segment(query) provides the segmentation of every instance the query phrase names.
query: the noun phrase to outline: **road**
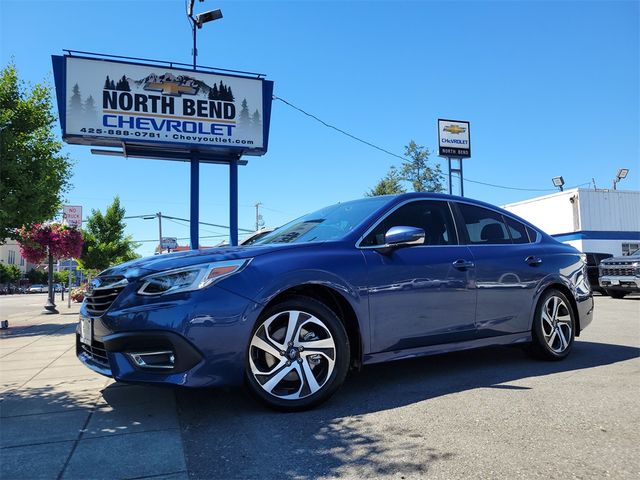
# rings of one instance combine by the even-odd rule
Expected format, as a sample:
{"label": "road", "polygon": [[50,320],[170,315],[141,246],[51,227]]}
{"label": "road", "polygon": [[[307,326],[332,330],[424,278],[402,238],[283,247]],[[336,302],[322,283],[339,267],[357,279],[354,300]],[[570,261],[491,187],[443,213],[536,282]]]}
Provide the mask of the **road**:
{"label": "road", "polygon": [[597,296],[595,321],[581,336],[569,358],[561,362],[535,361],[519,348],[494,348],[373,366],[349,377],[342,389],[328,403],[313,411],[293,414],[276,413],[260,407],[241,390],[177,391],[177,399],[188,469],[191,478],[262,479],[388,478],[393,479],[430,478],[640,478],[640,359],[640,296],[617,300]]}
{"label": "road", "polygon": [[70,478],[257,479],[300,480],[340,478],[410,479],[529,478],[640,479],[640,296],[618,300],[597,296],[595,320],[577,341],[570,356],[562,362],[535,361],[519,348],[493,348],[371,366],[349,376],[343,388],[327,403],[312,411],[292,414],[276,413],[255,402],[242,389],[188,390],[117,384],[86,369],[75,358],[74,332],[79,306],[60,305],[61,315],[38,316],[45,295],[0,297],[0,316],[8,315],[13,327],[0,333],[0,449],[2,478]]}

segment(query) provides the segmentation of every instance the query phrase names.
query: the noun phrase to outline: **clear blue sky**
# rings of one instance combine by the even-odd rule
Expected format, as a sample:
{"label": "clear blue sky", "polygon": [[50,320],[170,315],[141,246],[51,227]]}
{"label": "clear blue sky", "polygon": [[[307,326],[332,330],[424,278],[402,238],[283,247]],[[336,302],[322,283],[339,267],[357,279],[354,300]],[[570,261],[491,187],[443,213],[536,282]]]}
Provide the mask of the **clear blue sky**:
{"label": "clear blue sky", "polygon": [[[549,2],[428,2],[219,2],[196,3],[196,11],[221,8],[225,18],[207,25],[199,32],[199,64],[260,72],[275,82],[275,94],[360,137],[400,154],[410,139],[436,150],[438,117],[471,120],[473,158],[465,161],[465,178],[521,188],[550,189],[552,176],[563,175],[568,187],[596,180],[598,187],[609,187],[618,167],[632,169],[620,188],[640,189],[639,2]],[[184,13],[184,1],[0,1],[1,63],[15,61],[21,77],[31,82],[51,81],[51,56],[67,49],[190,62],[191,35]],[[273,108],[269,152],[240,168],[240,226],[250,228],[254,222],[254,202],[263,202],[265,224],[274,226],[324,205],[363,196],[398,160],[328,129],[277,101]],[[130,216],[156,212],[189,218],[189,167],[185,163],[92,156],[88,147],[70,146],[64,148],[76,162],[68,203],[104,209],[117,193]],[[228,225],[228,171],[224,166],[204,165],[201,169],[201,220]],[[501,189],[465,182],[465,195],[501,205],[545,193]],[[157,239],[157,222],[130,219],[127,230],[136,240]],[[165,236],[188,237],[188,227],[166,221],[163,226]],[[219,229],[203,227],[200,236],[223,233]],[[150,254],[155,244],[145,242],[138,252]],[[203,239],[205,245],[217,240]]]}

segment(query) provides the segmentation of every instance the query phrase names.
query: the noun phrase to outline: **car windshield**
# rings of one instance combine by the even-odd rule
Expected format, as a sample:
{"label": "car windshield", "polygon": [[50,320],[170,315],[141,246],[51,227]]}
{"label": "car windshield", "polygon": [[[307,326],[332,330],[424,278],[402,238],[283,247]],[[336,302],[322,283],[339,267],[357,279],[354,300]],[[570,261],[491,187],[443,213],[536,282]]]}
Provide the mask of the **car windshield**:
{"label": "car windshield", "polygon": [[335,240],[343,237],[351,231],[372,213],[389,201],[389,197],[374,197],[333,205],[303,216],[279,228],[257,241],[254,245],[261,245],[275,243],[303,243],[307,242]]}

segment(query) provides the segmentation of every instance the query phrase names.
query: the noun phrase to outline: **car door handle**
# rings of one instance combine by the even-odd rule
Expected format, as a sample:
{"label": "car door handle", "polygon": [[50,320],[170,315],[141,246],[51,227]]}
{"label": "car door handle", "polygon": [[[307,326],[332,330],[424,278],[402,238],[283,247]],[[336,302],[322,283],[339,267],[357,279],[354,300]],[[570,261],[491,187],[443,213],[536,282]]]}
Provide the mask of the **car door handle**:
{"label": "car door handle", "polygon": [[541,265],[543,261],[542,260],[541,258],[533,256],[528,256],[525,260],[525,262],[529,264],[531,266],[537,266]]}
{"label": "car door handle", "polygon": [[453,267],[460,270],[465,270],[470,269],[475,267],[475,266],[474,262],[461,259],[458,259],[452,263]]}

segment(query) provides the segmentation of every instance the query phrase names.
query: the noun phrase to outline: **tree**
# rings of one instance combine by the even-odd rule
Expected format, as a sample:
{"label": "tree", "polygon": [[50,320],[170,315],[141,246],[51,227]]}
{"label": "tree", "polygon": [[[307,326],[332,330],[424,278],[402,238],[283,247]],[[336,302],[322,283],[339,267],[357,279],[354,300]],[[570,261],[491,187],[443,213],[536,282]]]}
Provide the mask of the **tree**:
{"label": "tree", "polygon": [[380,180],[378,184],[371,190],[365,193],[365,196],[370,196],[368,197],[383,195],[406,193],[405,190],[401,183],[402,180],[395,166],[392,166],[386,176]]}
{"label": "tree", "polygon": [[98,210],[93,210],[87,221],[86,228],[83,232],[84,242],[82,254],[78,260],[80,268],[86,272],[103,270],[113,265],[134,259],[138,257],[134,250],[140,245],[132,241],[131,235],[125,235],[125,225],[123,221],[125,214],[125,209],[121,207],[119,198],[117,195],[112,204],[108,206],[104,215]]}
{"label": "tree", "polygon": [[262,128],[261,120],[259,111],[256,109],[251,118],[251,124],[254,129],[258,129],[258,130]]}
{"label": "tree", "polygon": [[16,229],[23,225],[42,222],[55,216],[61,205],[64,193],[69,189],[72,164],[67,155],[61,154],[62,144],[55,137],[53,130],[56,120],[52,105],[52,94],[49,86],[38,84],[28,88],[19,80],[15,65],[11,64],[0,71],[0,244],[7,238],[16,238]]}
{"label": "tree", "polygon": [[31,284],[47,284],[48,280],[48,275],[45,271],[32,268],[27,272],[26,276]]}
{"label": "tree", "polygon": [[0,283],[15,283],[22,278],[22,273],[18,266],[12,264],[6,265],[0,263]]}
{"label": "tree", "polygon": [[238,122],[240,128],[249,128],[251,124],[250,113],[249,114],[248,104],[246,99],[243,99],[241,106],[241,110],[239,115]]}
{"label": "tree", "polygon": [[444,191],[444,178],[440,165],[436,164],[434,167],[430,167],[428,163],[430,153],[427,147],[417,145],[412,139],[406,147],[404,156],[408,158],[403,162],[400,173],[400,179],[411,183],[414,191],[419,192],[440,192]]}
{"label": "tree", "polygon": [[71,114],[75,116],[76,115],[81,115],[82,111],[82,98],[80,92],[79,85],[76,83],[73,88],[73,93],[70,99],[69,108]]}
{"label": "tree", "polygon": [[55,283],[65,284],[68,283],[69,274],[69,270],[62,270],[64,271],[53,272],[53,276],[54,282]]}
{"label": "tree", "polygon": [[84,117],[88,120],[95,120],[97,112],[95,106],[95,102],[92,96],[90,95],[89,95],[84,104]]}

